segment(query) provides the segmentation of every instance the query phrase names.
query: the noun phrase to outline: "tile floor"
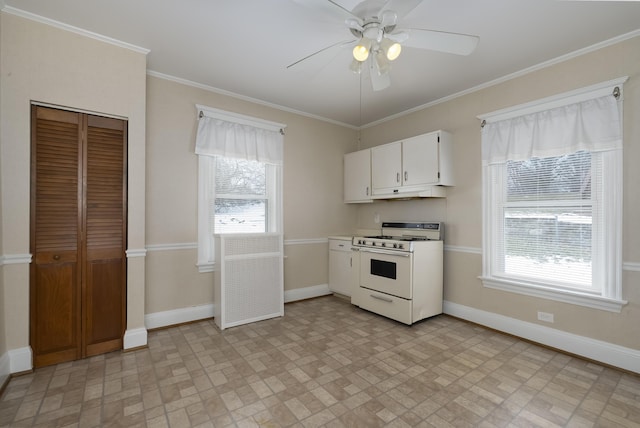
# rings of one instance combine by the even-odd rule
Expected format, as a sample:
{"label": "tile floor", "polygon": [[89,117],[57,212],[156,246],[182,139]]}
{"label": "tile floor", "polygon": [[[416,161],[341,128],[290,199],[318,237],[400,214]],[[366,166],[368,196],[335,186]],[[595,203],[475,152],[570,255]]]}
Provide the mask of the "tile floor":
{"label": "tile floor", "polygon": [[125,353],[118,352],[46,368],[12,379],[0,400],[0,427],[263,427],[421,427],[640,427],[640,377],[574,358],[443,315],[438,316],[409,327],[355,308],[345,301],[331,296],[285,305],[285,317],[219,331],[211,320],[150,332],[148,349]]}

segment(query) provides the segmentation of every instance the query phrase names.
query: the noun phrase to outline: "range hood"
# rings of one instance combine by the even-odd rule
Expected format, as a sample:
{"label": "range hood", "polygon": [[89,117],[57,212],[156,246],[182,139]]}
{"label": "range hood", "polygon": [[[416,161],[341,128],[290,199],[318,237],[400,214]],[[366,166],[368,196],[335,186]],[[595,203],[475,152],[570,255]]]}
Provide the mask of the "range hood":
{"label": "range hood", "polygon": [[442,186],[429,186],[427,187],[423,187],[419,189],[407,189],[403,191],[403,189],[394,189],[393,192],[377,194],[372,195],[373,200],[407,199],[422,198],[431,198],[438,197],[436,198],[446,197],[446,187]]}

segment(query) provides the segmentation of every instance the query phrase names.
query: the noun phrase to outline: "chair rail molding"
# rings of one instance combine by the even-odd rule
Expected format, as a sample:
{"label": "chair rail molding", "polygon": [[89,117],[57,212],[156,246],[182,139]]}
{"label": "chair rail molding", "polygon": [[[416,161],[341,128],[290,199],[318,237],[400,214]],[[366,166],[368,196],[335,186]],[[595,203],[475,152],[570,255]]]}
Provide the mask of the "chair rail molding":
{"label": "chair rail molding", "polygon": [[4,265],[17,264],[30,264],[32,260],[32,254],[11,254],[9,255],[4,255],[0,256],[0,266]]}

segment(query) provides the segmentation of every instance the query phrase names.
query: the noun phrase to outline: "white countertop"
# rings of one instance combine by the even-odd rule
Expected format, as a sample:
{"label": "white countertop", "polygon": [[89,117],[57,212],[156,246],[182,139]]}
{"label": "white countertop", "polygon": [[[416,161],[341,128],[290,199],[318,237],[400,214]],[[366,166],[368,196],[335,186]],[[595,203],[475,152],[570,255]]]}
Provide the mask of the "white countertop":
{"label": "white countertop", "polygon": [[343,240],[350,241],[352,240],[352,236],[340,235],[332,235],[334,236],[329,236],[328,239]]}

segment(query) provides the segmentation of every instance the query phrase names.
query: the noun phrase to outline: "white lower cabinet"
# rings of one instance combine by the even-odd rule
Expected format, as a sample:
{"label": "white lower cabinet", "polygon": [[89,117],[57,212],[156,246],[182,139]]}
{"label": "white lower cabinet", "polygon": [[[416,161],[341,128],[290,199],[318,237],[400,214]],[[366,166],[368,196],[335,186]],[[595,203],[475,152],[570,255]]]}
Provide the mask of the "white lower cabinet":
{"label": "white lower cabinet", "polygon": [[358,253],[351,250],[351,238],[329,238],[329,287],[330,291],[346,296],[352,297],[352,287],[354,279],[354,275],[357,275],[358,265],[354,263],[354,258]]}

